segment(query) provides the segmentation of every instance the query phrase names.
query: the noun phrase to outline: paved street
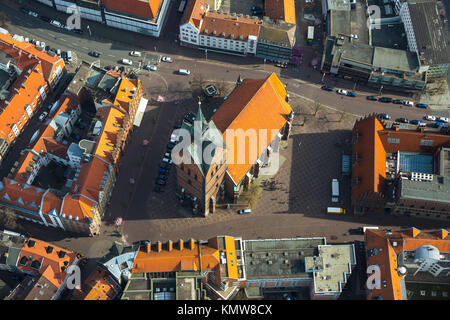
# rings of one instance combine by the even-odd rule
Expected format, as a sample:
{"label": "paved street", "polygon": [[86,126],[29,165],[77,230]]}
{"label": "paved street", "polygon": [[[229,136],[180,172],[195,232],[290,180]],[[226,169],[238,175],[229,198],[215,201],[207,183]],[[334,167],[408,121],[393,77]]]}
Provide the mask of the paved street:
{"label": "paved street", "polygon": [[[366,95],[376,95],[379,91],[356,84],[358,96],[354,98],[340,96],[335,93],[320,90],[322,75],[310,67],[308,62],[318,55],[313,47],[304,47],[305,62],[296,72],[292,68],[281,69],[252,57],[238,57],[209,52],[207,60],[203,51],[179,46],[175,41],[180,16],[176,12],[178,1],[172,4],[169,23],[161,39],[156,39],[108,27],[88,21],[94,36],[90,37],[83,22],[83,36],[57,29],[43,21],[26,16],[18,10],[19,4],[9,0],[2,8],[12,20],[10,31],[29,37],[43,40],[52,47],[75,51],[79,59],[94,62],[87,52],[94,50],[102,53],[100,60],[102,65],[117,65],[120,58],[130,58],[127,53],[132,50],[140,50],[174,57],[174,63],[160,63],[157,72],[139,71],[140,76],[149,102],[141,127],[135,129],[122,161],[119,175],[101,235],[93,247],[91,238],[73,238],[65,239],[62,233],[41,231],[34,228],[29,232],[36,236],[96,256],[101,255],[110,241],[121,240],[114,233],[114,227],[109,224],[115,217],[123,217],[125,238],[129,243],[140,239],[163,240],[194,237],[202,240],[222,233],[246,238],[327,236],[329,241],[348,241],[363,238],[348,234],[348,229],[368,225],[377,225],[389,227],[414,226],[421,228],[442,227],[442,223],[408,218],[370,216],[364,217],[343,216],[333,217],[325,214],[324,210],[329,204],[329,190],[332,177],[340,178],[340,158],[343,152],[349,153],[348,137],[356,117],[375,112],[390,113],[393,118],[404,117],[411,119],[420,119],[430,111],[421,109],[367,101]],[[274,190],[263,190],[257,207],[251,215],[239,217],[234,210],[221,210],[207,218],[194,217],[188,209],[180,206],[175,195],[175,176],[173,167],[164,194],[153,193],[154,178],[174,124],[188,111],[197,111],[197,101],[191,92],[191,81],[200,73],[204,79],[213,82],[234,82],[240,74],[243,78],[263,78],[271,72],[275,72],[286,85],[292,97],[291,104],[295,110],[301,109],[304,114],[297,113],[296,122],[305,117],[304,127],[297,122],[287,147],[280,152],[283,163],[280,171],[273,179],[278,187]],[[38,13],[63,20],[64,15],[34,1],[23,1],[32,5]],[[354,89],[355,83],[326,75],[324,82],[337,88]],[[350,199],[348,181],[342,178],[344,192],[342,205],[348,209]],[[312,100],[318,101],[325,106],[316,117],[310,117]],[[175,71],[180,68],[189,68],[192,72],[190,76],[181,76]],[[339,109],[347,112],[344,121],[336,121]],[[338,140],[345,146],[340,149],[334,145]],[[404,97],[397,94],[382,92],[391,97]],[[166,101],[156,102],[157,96],[162,96]],[[142,146],[143,139],[149,140],[149,145]],[[24,136],[22,145],[30,139]],[[139,58],[131,58],[137,65]]]}

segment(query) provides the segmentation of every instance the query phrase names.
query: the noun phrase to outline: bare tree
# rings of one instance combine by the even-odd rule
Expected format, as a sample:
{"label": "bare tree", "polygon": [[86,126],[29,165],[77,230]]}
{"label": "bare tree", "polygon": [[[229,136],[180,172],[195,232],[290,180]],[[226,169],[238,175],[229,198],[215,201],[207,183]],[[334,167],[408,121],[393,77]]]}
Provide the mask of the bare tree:
{"label": "bare tree", "polygon": [[218,96],[221,97],[225,96],[227,94],[229,87],[229,86],[226,82],[226,81],[222,79],[222,80],[217,81],[215,85],[218,92]]}
{"label": "bare tree", "polygon": [[3,211],[5,212],[0,212],[0,225],[2,225],[7,229],[15,229],[18,227],[18,223],[16,215],[14,213],[7,211]]}
{"label": "bare tree", "polygon": [[323,105],[319,102],[318,101],[314,101],[313,108],[313,114],[315,117],[321,108],[322,110]]}

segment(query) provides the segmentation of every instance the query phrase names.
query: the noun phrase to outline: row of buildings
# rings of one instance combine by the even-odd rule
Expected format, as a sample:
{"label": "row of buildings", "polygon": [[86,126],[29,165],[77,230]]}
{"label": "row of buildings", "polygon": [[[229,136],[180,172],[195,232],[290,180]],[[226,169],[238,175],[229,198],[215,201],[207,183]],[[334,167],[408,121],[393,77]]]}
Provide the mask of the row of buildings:
{"label": "row of buildings", "polygon": [[[129,78],[114,70],[106,71],[83,62],[79,67],[68,86],[59,98],[50,108],[48,117],[39,129],[33,135],[28,146],[20,151],[19,159],[13,164],[8,175],[0,180],[0,205],[2,214],[11,213],[22,219],[71,232],[92,235],[98,235],[101,220],[107,207],[120,165],[120,160],[128,141],[138,110],[145,110],[147,101],[143,96],[142,84],[135,78]],[[23,71],[26,83],[19,86],[21,90],[13,89],[3,114],[9,117],[1,120],[1,125],[10,128],[12,133],[19,127],[16,123],[23,119],[24,124],[16,134],[15,138],[20,134],[29,118],[42,103],[43,98],[31,108],[29,100],[38,92],[46,93],[40,89],[45,84],[41,68],[43,62],[33,61],[35,67],[34,71]],[[26,54],[23,50],[37,50],[33,45],[14,39],[10,34],[2,34],[3,38],[11,42],[2,53],[11,55],[22,62],[32,58],[32,54]],[[41,52],[45,59],[55,59],[55,64],[47,66],[46,77],[57,73],[50,73],[59,66],[56,62],[61,60]],[[19,105],[20,99],[15,100],[16,95],[21,95],[23,104]],[[55,80],[48,82],[54,86]],[[15,121],[12,113],[17,113]],[[9,105],[14,108],[10,112]]]}
{"label": "row of buildings", "polygon": [[[406,0],[384,1],[385,8],[380,8],[381,1],[367,1],[368,9],[378,6],[381,17],[376,14],[368,17],[371,28],[368,27],[369,43],[364,43],[351,37],[350,22],[350,4],[348,0],[332,1],[324,1],[324,16],[327,21],[327,36],[324,42],[324,48],[321,69],[325,74],[339,75],[349,79],[365,82],[372,86],[413,91],[422,90],[428,82],[434,79],[445,77],[450,66],[450,55],[448,51],[443,19],[438,12],[436,0]],[[398,32],[406,36],[406,50],[400,49],[398,43],[391,44],[386,39],[397,35]],[[372,44],[374,36],[384,38],[383,43]],[[395,28],[400,24],[403,28]],[[394,9],[390,10],[391,4]]]}
{"label": "row of buildings", "polygon": [[203,0],[189,0],[179,27],[179,39],[181,44],[205,50],[240,55],[251,55],[277,62],[288,63],[291,57],[292,49],[295,45],[296,25],[295,4],[294,0],[268,0],[264,2],[265,16],[261,18],[250,14],[230,12],[221,9],[221,1]]}
{"label": "row of buildings", "polygon": [[[109,300],[120,296],[122,289],[113,276],[109,274],[107,270],[99,265],[95,265],[89,270],[85,269],[87,258],[73,252],[34,238],[30,238],[6,230],[0,233],[0,270],[9,273],[16,283],[7,288],[7,293],[3,299],[8,300],[54,300],[63,299],[86,300]],[[77,280],[75,275],[80,275]]]}
{"label": "row of buildings", "polygon": [[354,214],[363,214],[368,212],[389,213],[395,215],[402,215],[435,219],[450,219],[450,135],[442,130],[429,128],[418,128],[412,125],[395,123],[381,120],[375,114],[361,119],[356,122],[352,134],[352,204]]}
{"label": "row of buildings", "polygon": [[[109,0],[34,0],[68,14],[79,13],[81,18],[105,24],[108,26],[155,37],[159,37],[168,15],[170,0]],[[75,5],[78,9],[73,9]]]}
{"label": "row of buildings", "polygon": [[31,119],[45,103],[49,94],[54,91],[59,82],[66,70],[63,59],[51,52],[46,52],[30,43],[24,41],[22,36],[10,34],[7,30],[0,28],[0,149],[0,164],[10,149],[15,143],[23,130],[27,127]]}
{"label": "row of buildings", "polygon": [[[444,229],[422,231],[413,227],[396,231],[368,229],[365,233],[363,246],[352,243],[338,244],[327,244],[325,237],[245,240],[239,237],[217,236],[203,242],[194,239],[163,242],[139,241],[128,247],[116,242],[106,255],[95,261],[89,261],[81,255],[39,240],[22,236],[8,231],[0,232],[0,269],[16,280],[15,284],[0,290],[7,300],[54,300],[58,299],[91,300],[199,300],[212,299],[227,300],[234,299],[239,290],[243,290],[247,299],[264,299],[267,294],[294,292],[303,292],[299,299],[332,300],[340,298],[343,292],[348,290],[361,291],[367,300],[448,300],[450,292],[450,233]],[[350,283],[363,283],[360,288],[350,288],[349,276],[361,278]],[[358,268],[363,272],[354,274],[358,263],[363,263]],[[80,269],[77,280],[73,270]],[[357,255],[364,257],[357,260]]]}

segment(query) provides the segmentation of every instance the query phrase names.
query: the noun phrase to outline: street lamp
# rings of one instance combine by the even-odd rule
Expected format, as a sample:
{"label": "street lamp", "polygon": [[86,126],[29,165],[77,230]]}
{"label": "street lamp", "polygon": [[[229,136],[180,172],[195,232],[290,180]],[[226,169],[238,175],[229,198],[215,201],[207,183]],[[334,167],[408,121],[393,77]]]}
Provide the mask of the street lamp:
{"label": "street lamp", "polygon": [[205,49],[205,60],[207,60],[207,49]]}
{"label": "street lamp", "polygon": [[323,73],[322,77],[321,82],[324,83],[325,73]]}
{"label": "street lamp", "polygon": [[154,47],[154,51],[156,52],[157,51],[157,47],[155,45]]}
{"label": "street lamp", "polygon": [[264,69],[265,71],[266,58],[264,58]]}
{"label": "street lamp", "polygon": [[381,85],[378,95],[382,95],[381,94],[383,88],[383,85]]}
{"label": "street lamp", "polygon": [[92,36],[91,31],[89,25],[87,25],[87,28],[89,32],[90,38]]}

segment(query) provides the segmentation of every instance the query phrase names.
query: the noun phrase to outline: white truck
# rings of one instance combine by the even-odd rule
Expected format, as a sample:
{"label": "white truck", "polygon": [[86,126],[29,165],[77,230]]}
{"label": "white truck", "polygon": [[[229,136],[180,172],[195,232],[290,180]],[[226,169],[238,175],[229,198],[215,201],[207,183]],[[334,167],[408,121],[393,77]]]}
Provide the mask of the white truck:
{"label": "white truck", "polygon": [[338,202],[339,200],[339,183],[337,179],[332,179],[332,202]]}

